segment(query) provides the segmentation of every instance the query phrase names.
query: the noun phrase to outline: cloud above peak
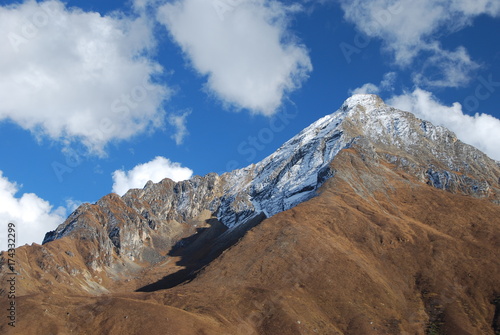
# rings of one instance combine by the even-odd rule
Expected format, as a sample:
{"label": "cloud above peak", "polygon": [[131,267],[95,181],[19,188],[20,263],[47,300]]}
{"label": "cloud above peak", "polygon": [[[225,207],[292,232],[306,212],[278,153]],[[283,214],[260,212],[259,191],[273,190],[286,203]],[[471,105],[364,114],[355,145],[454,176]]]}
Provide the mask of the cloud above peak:
{"label": "cloud above peak", "polygon": [[148,55],[155,51],[156,44],[149,21],[141,15],[133,18],[117,13],[107,16],[68,7],[58,0],[50,0],[43,2],[27,1],[23,3],[0,7],[0,40],[3,47],[0,56],[0,120],[10,120],[40,138],[47,138],[64,143],[81,142],[93,153],[102,154],[107,143],[126,139],[146,131],[160,127],[164,122],[163,102],[171,96],[169,88],[155,83],[154,77],[163,72],[163,68]]}
{"label": "cloud above peak", "polygon": [[353,89],[349,90],[349,95],[360,94],[379,94],[382,92],[390,92],[394,90],[394,84],[397,78],[397,74],[394,72],[389,72],[384,74],[383,78],[379,85],[376,85],[372,83],[366,83],[360,87]]}
{"label": "cloud above peak", "polygon": [[288,30],[288,21],[290,14],[299,10],[298,6],[286,6],[279,1],[259,0],[178,0],[159,7],[157,18],[169,31],[173,39],[181,48],[190,65],[200,74],[207,77],[205,88],[227,107],[238,109],[246,109],[252,112],[270,115],[275,113],[287,95],[300,87],[313,69],[307,50]]}
{"label": "cloud above peak", "polygon": [[413,63],[417,56],[422,55],[427,58],[421,72],[417,72],[415,76],[416,82],[427,87],[458,87],[467,84],[472,73],[479,65],[471,59],[464,47],[459,47],[454,50],[448,50],[442,47],[437,41],[440,35],[453,33],[471,24],[474,19],[481,14],[500,17],[500,2],[493,0],[470,1],[466,0],[424,0],[420,1],[404,0],[348,0],[340,0],[341,6],[344,11],[344,17],[355,25],[360,32],[372,38],[377,38],[381,39],[386,50],[393,54],[395,63],[405,68]]}

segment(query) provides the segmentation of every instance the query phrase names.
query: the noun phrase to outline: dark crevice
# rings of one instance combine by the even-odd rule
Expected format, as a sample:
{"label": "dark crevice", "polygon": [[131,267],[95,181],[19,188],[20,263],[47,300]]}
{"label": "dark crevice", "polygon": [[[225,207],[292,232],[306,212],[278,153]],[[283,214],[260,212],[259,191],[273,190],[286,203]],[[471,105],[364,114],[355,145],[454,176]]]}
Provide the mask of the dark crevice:
{"label": "dark crevice", "polygon": [[499,295],[495,297],[492,302],[495,307],[495,311],[493,320],[492,325],[493,330],[495,335],[500,335],[500,295]]}
{"label": "dark crevice", "polygon": [[121,242],[120,241],[120,228],[118,227],[114,227],[108,235],[108,236],[112,243],[114,247],[115,252],[119,255],[120,253]]}
{"label": "dark crevice", "polygon": [[438,295],[435,294],[432,289],[432,286],[429,280],[419,273],[415,277],[415,284],[417,288],[421,294],[421,298],[423,302],[425,307],[425,311],[428,316],[428,322],[425,328],[425,335],[442,335],[446,334],[444,327],[444,312],[443,307]]}

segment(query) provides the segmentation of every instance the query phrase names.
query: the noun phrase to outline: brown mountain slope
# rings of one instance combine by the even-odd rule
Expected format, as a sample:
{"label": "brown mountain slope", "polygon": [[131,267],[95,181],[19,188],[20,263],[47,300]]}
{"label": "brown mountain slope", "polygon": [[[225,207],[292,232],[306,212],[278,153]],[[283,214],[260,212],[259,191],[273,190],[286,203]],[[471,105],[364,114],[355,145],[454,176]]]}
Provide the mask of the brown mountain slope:
{"label": "brown mountain slope", "polygon": [[[213,263],[195,280],[181,289],[204,288],[204,292],[212,292],[205,302],[221,301],[213,310],[226,309],[234,323],[241,322],[261,334],[276,334],[280,329],[289,334],[403,334],[423,334],[428,328],[444,334],[492,334],[495,308],[492,303],[500,293],[500,208],[486,201],[448,193],[416,182],[412,177],[387,164],[366,164],[354,150],[345,150],[335,161],[336,176],[328,182],[320,196],[263,222],[246,236],[244,240]],[[195,307],[203,297],[195,296],[188,301]],[[175,305],[176,299],[166,292],[165,301]],[[219,295],[223,297],[237,297],[229,304],[229,298],[215,299]]]}
{"label": "brown mountain slope", "polygon": [[[101,286],[112,293],[100,293],[99,289],[83,290],[69,280],[65,281],[49,278],[51,285],[44,286],[41,294],[30,294],[17,298],[19,317],[15,334],[285,334],[492,334],[500,332],[500,207],[490,201],[440,190],[423,183],[415,177],[363,147],[357,146],[340,152],[331,165],[336,175],[325,183],[319,196],[264,221],[252,229],[236,244],[200,271],[192,281],[167,289],[169,282],[159,281],[154,292],[132,292],[182,268],[172,264],[176,260],[183,264],[183,259],[173,259],[167,264],[159,264],[148,272],[124,280],[101,278]],[[76,249],[74,240],[63,238],[42,247],[57,250]],[[20,263],[41,257],[41,252],[32,247],[20,250]],[[79,258],[60,253],[55,255],[62,260]],[[4,324],[0,324],[0,332],[12,331]],[[40,271],[37,275],[43,278],[46,272]]]}

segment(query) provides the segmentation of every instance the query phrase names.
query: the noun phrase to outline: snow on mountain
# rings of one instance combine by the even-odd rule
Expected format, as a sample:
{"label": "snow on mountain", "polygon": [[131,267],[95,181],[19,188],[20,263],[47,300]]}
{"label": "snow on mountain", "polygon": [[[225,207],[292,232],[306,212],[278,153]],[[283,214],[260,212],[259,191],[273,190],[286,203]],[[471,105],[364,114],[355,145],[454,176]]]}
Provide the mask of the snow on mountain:
{"label": "snow on mountain", "polygon": [[[343,131],[338,127],[347,113],[341,111],[321,118],[281,146],[278,150],[260,162],[240,170],[233,171],[226,176],[229,187],[221,202],[217,215],[218,219],[227,226],[231,228],[249,218],[262,212],[268,217],[291,208],[298,204],[311,198],[326,179],[331,176],[328,166],[331,161],[340,150],[349,146],[351,139],[346,139],[343,135]],[[235,211],[231,206],[238,196],[246,199],[243,206],[238,207],[239,211]]]}
{"label": "snow on mountain", "polygon": [[[469,173],[473,171],[469,162],[472,158],[484,167],[489,159],[475,148],[459,142],[455,135],[447,129],[417,118],[412,114],[387,106],[377,95],[354,95],[345,101],[339,110],[318,120],[281,146],[278,150],[257,164],[229,173],[227,191],[223,197],[217,213],[218,219],[227,226],[231,228],[262,212],[268,217],[291,208],[315,196],[317,190],[334,172],[330,170],[329,164],[342,149],[348,148],[361,137],[366,138],[380,146],[400,149],[403,154],[435,161],[435,165],[443,165],[452,171],[459,171],[463,169]],[[428,178],[435,187],[444,188],[451,175],[446,170],[434,171],[430,164],[423,179]],[[486,192],[488,185],[476,185],[477,190],[482,189]],[[245,200],[234,206],[237,198]]]}
{"label": "snow on mountain", "polygon": [[[167,179],[155,184],[150,182],[141,190],[133,189],[122,197],[102,198],[96,205],[105,209],[107,201],[122,206],[131,212],[128,217],[117,220],[111,210],[107,210],[100,225],[107,226],[106,231],[115,234],[109,238],[117,249],[126,249],[131,258],[141,256],[142,240],[165,239],[161,235],[172,231],[171,225],[175,222],[192,222],[209,212],[230,229],[235,228],[262,214],[268,217],[289,209],[315,196],[319,187],[336,172],[330,169],[330,163],[341,150],[355,145],[364,146],[391,163],[412,173],[422,181],[439,188],[480,196],[492,196],[498,188],[499,165],[478,150],[459,141],[451,131],[417,118],[412,114],[387,106],[377,95],[355,95],[345,101],[339,110],[318,120],[285,143],[277,150],[259,163],[221,175],[211,174],[204,177],[196,176],[189,180],[176,183]],[[90,226],[82,221],[93,208],[83,206],[70,216],[67,221],[46,236],[45,243],[69,234],[77,227]],[[120,230],[139,231],[130,241],[120,241]]]}

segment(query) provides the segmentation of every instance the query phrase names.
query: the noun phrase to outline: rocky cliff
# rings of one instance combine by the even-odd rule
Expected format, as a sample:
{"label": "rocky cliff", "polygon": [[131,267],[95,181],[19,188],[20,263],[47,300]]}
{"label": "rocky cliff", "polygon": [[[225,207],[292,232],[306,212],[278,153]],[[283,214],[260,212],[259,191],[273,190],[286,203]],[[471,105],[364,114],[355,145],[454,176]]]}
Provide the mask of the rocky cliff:
{"label": "rocky cliff", "polygon": [[477,149],[462,142],[450,131],[417,118],[413,114],[401,111],[386,105],[376,95],[357,95],[347,99],[338,111],[317,121],[288,141],[274,153],[259,163],[221,175],[211,174],[178,183],[166,179],[156,184],[150,182],[142,189],[131,190],[121,198],[112,194],[101,199],[94,205],[84,205],[78,209],[56,230],[47,234],[44,243],[66,236],[77,236],[93,239],[104,235],[100,249],[105,250],[104,264],[109,265],[111,253],[134,260],[149,262],[159,259],[182,235],[203,224],[207,219],[215,218],[229,229],[235,228],[263,213],[267,218],[289,209],[313,197],[324,182],[336,173],[329,166],[335,156],[342,150],[358,144],[375,148],[377,152],[384,153],[387,160],[434,187],[479,197],[487,197],[496,203],[500,203],[500,168],[498,164]]}

